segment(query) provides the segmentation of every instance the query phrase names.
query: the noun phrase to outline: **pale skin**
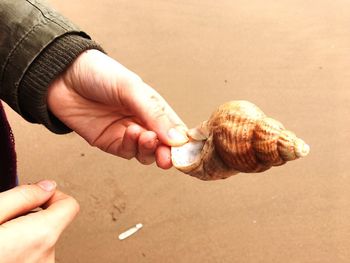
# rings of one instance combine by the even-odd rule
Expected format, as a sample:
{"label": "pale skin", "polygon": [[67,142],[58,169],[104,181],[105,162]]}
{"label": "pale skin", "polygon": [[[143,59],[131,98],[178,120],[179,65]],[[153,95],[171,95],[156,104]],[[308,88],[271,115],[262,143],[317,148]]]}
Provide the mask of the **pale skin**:
{"label": "pale skin", "polygon": [[[23,185],[4,192],[0,193],[0,257],[2,263],[13,263],[17,262],[26,263],[50,263],[55,262],[55,245],[62,232],[74,218],[79,210],[79,205],[73,198],[57,190],[55,182],[46,180],[32,185]],[[40,207],[41,211],[31,212],[31,211]]]}
{"label": "pale skin", "polygon": [[154,162],[161,168],[166,169],[172,166],[170,155],[170,146],[181,145],[187,141],[186,126],[164,99],[152,88],[142,81],[140,77],[109,57],[96,50],[88,50],[78,57],[68,70],[55,80],[50,87],[47,100],[50,110],[63,122],[81,136],[90,144],[101,149],[106,152],[128,159],[135,158],[143,164],[150,164]]}
{"label": "pale skin", "polygon": [[[97,147],[106,152],[127,159],[135,158],[141,163],[147,165],[156,162],[157,166],[165,170],[172,166],[170,152],[170,147],[184,144],[188,141],[186,125],[182,121],[159,93],[142,81],[140,77],[100,51],[94,50],[88,50],[83,53],[61,74],[50,84],[47,96],[48,109],[62,122],[82,137],[92,146]],[[7,263],[18,262],[29,263],[54,262],[55,252],[55,245],[62,232],[74,218],[79,209],[77,202],[72,198],[56,190],[56,183],[48,180],[35,184],[20,186],[0,194],[0,254],[1,262]],[[30,212],[39,207],[44,210]]]}

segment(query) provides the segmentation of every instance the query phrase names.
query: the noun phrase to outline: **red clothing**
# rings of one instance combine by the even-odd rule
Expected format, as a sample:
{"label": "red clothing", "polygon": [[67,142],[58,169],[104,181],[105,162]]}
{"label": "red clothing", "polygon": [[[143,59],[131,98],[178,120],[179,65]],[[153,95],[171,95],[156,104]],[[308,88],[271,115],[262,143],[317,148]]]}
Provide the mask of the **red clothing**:
{"label": "red clothing", "polygon": [[14,145],[14,138],[2,104],[0,100],[0,192],[7,190],[16,186],[17,181],[16,162],[16,155]]}

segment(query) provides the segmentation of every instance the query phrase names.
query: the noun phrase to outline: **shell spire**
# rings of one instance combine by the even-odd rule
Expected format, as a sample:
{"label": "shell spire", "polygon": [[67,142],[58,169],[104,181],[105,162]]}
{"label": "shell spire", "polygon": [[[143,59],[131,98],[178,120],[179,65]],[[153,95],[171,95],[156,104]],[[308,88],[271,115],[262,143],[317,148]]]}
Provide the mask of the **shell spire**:
{"label": "shell spire", "polygon": [[255,105],[247,101],[231,101],[220,106],[211,116],[208,121],[204,122],[196,128],[189,130],[188,134],[191,139],[186,145],[171,148],[173,165],[179,170],[203,180],[208,180],[223,179],[240,172],[251,173],[262,172],[274,166],[279,166],[289,161],[304,157],[309,153],[310,148],[304,141],[300,139],[292,132],[286,129],[280,122],[268,117]]}

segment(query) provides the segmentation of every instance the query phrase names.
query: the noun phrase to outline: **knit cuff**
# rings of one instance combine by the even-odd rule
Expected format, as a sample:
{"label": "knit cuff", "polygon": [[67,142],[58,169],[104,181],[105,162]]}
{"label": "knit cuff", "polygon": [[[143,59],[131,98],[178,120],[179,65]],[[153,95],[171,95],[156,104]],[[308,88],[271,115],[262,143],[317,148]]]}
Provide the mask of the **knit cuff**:
{"label": "knit cuff", "polygon": [[19,107],[24,118],[30,122],[43,124],[51,131],[58,134],[62,134],[70,132],[71,130],[54,116],[49,110],[47,104],[47,91],[51,82],[61,73],[83,52],[89,49],[96,49],[103,51],[101,47],[98,44],[91,40],[75,34],[65,34],[55,40],[42,51],[29,67],[22,79],[19,86]]}

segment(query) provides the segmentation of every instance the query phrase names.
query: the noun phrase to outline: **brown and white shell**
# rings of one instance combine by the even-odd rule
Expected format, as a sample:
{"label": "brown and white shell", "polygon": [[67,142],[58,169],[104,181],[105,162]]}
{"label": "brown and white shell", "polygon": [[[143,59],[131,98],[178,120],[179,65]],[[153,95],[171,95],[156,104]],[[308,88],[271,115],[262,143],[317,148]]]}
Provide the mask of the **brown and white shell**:
{"label": "brown and white shell", "polygon": [[223,179],[240,172],[249,173],[255,173],[262,172],[274,166],[278,166],[295,159],[306,156],[309,152],[309,146],[302,140],[296,137],[294,133],[285,129],[281,123],[273,119],[268,117],[255,105],[247,101],[231,101],[220,106],[212,115],[209,120],[202,123],[199,127],[189,130],[188,134],[191,140],[184,145],[177,147],[172,147],[171,152],[173,165],[182,172],[189,174],[203,180],[210,180]]}

